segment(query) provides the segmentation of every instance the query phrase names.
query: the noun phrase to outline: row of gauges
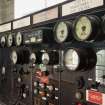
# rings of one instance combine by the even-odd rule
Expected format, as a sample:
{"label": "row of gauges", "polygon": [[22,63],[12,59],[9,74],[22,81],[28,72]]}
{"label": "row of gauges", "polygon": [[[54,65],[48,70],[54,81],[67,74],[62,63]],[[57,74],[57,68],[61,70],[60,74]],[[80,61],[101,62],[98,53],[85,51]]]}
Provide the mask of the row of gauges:
{"label": "row of gauges", "polygon": [[16,35],[12,35],[10,32],[9,34],[0,36],[0,43],[1,47],[6,47],[4,46],[11,47],[13,45],[20,46],[22,42],[22,36],[20,32],[19,31]]}
{"label": "row of gauges", "polygon": [[[63,63],[65,67],[69,70],[74,71],[82,70],[82,71],[94,68],[96,64],[97,60],[97,56],[94,50],[90,48],[82,49],[84,48],[77,49],[79,48],[70,48],[71,49],[67,49],[65,52],[64,50],[63,59]],[[37,64],[52,65],[59,65],[60,56],[58,51],[41,51],[31,52],[28,50],[22,49],[21,51],[17,51],[13,50],[11,54],[11,59],[14,65],[15,64],[26,64],[30,63]]]}
{"label": "row of gauges", "polygon": [[30,49],[23,49],[18,51],[14,50],[13,50],[10,57],[12,61],[13,64],[29,64],[30,63],[35,64],[33,63],[38,64],[52,65],[56,65],[59,64],[59,53],[56,51],[49,51],[47,52],[43,50],[44,51],[38,51],[32,52],[28,50]]}
{"label": "row of gauges", "polygon": [[[104,19],[102,23],[100,18],[96,16],[86,15],[82,15],[78,17],[77,18],[74,22],[70,21],[61,21],[56,23],[54,27],[54,29],[46,27],[43,28],[41,27],[37,29],[29,31],[24,33],[23,32],[19,32],[13,36],[12,33],[6,36],[2,35],[0,40],[1,46],[5,46],[7,44],[8,47],[11,47],[14,42],[16,46],[20,46],[22,44],[34,44],[45,43],[49,43],[49,44],[53,42],[53,43],[55,42],[60,43],[72,41],[74,39],[76,39],[78,41],[91,41],[104,39],[105,35],[105,31],[104,29],[105,25],[105,21]],[[103,27],[103,32],[102,30]]]}
{"label": "row of gauges", "polygon": [[[69,41],[73,40],[73,38],[78,41],[87,41],[98,40],[102,38],[102,33],[100,33],[101,31],[101,19],[96,16],[92,16],[82,15],[78,17],[77,17],[75,21],[71,22],[73,21],[63,21],[59,22],[56,24],[54,29],[55,37],[56,42],[61,43],[66,42],[64,41]],[[105,21],[104,22],[105,24]]]}

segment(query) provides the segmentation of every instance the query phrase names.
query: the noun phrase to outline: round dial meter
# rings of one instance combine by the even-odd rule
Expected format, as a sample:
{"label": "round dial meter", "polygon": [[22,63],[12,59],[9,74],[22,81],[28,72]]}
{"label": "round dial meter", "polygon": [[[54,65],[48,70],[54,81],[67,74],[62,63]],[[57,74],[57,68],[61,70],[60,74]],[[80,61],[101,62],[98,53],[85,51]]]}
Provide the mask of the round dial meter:
{"label": "round dial meter", "polygon": [[35,53],[31,53],[30,57],[30,61],[33,63],[37,62],[36,61],[36,54]]}
{"label": "round dial meter", "polygon": [[6,43],[6,39],[5,36],[1,36],[0,43],[2,47],[4,47]]}
{"label": "round dial meter", "polygon": [[11,33],[7,36],[7,46],[10,47],[12,46],[13,42],[13,37]]}
{"label": "round dial meter", "polygon": [[74,48],[70,49],[68,49],[64,54],[64,64],[67,69],[73,71],[82,70],[83,71],[88,69],[92,69],[96,64],[96,59],[97,61],[96,56],[96,55],[93,49],[89,48],[84,49],[82,48],[80,49]]}
{"label": "round dial meter", "polygon": [[17,55],[16,51],[12,51],[11,56],[11,60],[13,64],[16,64],[17,62]]}
{"label": "round dial meter", "polygon": [[71,36],[69,34],[71,29],[70,26],[71,28],[71,23],[70,22],[66,22],[62,21],[58,23],[57,23],[54,28],[54,33],[55,39],[57,43],[62,43],[66,41],[68,39],[72,39],[70,38]]}
{"label": "round dial meter", "polygon": [[22,35],[19,31],[16,35],[16,37],[15,42],[16,46],[20,46],[22,43]]}
{"label": "round dial meter", "polygon": [[74,71],[78,68],[80,61],[79,62],[80,59],[78,54],[74,49],[70,49],[65,53],[64,62],[66,67],[72,71]]}
{"label": "round dial meter", "polygon": [[50,55],[46,52],[45,51],[42,55],[42,63],[44,64],[48,64],[50,59],[49,56]]}
{"label": "round dial meter", "polygon": [[98,27],[99,23],[98,25],[99,21],[99,19],[95,17],[83,15],[79,17],[78,17],[74,23],[74,31],[73,29],[74,33],[74,36],[76,40],[81,41],[92,40],[96,37],[97,33],[97,30],[99,30]]}

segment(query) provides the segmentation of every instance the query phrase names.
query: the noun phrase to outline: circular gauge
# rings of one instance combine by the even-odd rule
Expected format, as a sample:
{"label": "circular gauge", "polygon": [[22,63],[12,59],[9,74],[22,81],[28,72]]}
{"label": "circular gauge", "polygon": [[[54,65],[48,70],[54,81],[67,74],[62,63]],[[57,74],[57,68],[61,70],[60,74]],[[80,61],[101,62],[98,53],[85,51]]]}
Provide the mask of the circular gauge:
{"label": "circular gauge", "polygon": [[45,51],[42,55],[42,63],[44,64],[48,64],[50,59],[49,56],[50,55],[46,52]]}
{"label": "circular gauge", "polygon": [[17,57],[17,52],[16,51],[12,51],[11,56],[11,60],[13,64],[16,64],[17,63],[18,55]]}
{"label": "circular gauge", "polygon": [[74,37],[77,41],[84,41],[89,40],[87,41],[94,40],[94,37],[95,39],[99,31],[98,26],[99,28],[99,18],[91,16],[81,15],[83,16],[79,16],[74,23],[73,29]]}
{"label": "circular gauge", "polygon": [[31,53],[30,57],[30,61],[33,63],[35,63],[36,59],[36,54],[35,53]]}
{"label": "circular gauge", "polygon": [[2,73],[1,71],[2,75],[4,75],[6,74],[6,69],[4,65],[2,68]]}
{"label": "circular gauge", "polygon": [[54,28],[54,32],[55,40],[57,43],[62,43],[66,41],[68,39],[72,39],[70,37],[72,36],[69,35],[71,28],[71,23],[70,22],[66,22],[62,21],[58,23],[57,23]]}
{"label": "circular gauge", "polygon": [[15,42],[16,46],[20,46],[22,43],[22,35],[19,31],[16,35],[16,37]]}
{"label": "circular gauge", "polygon": [[78,68],[80,61],[79,55],[78,55],[77,51],[73,49],[69,49],[66,53],[65,55],[64,62],[66,67],[71,70],[74,71]]}
{"label": "circular gauge", "polygon": [[105,49],[100,49],[102,50],[98,50],[96,54],[97,54],[97,59],[96,70],[95,74],[96,78],[96,81],[102,84],[105,84],[104,80],[103,76],[104,78],[105,72],[101,72],[104,70],[105,70],[105,59],[102,58],[105,58]]}
{"label": "circular gauge", "polygon": [[96,62],[96,55],[94,51],[90,48],[85,49],[81,49],[73,48],[74,49],[69,49],[65,52],[64,57],[64,64],[66,68],[72,71],[83,70],[83,71],[89,69],[91,69],[95,66]]}
{"label": "circular gauge", "polygon": [[1,36],[0,42],[2,47],[4,47],[6,43],[6,39],[5,36]]}
{"label": "circular gauge", "polygon": [[10,47],[12,46],[13,42],[13,37],[11,33],[7,36],[7,46]]}

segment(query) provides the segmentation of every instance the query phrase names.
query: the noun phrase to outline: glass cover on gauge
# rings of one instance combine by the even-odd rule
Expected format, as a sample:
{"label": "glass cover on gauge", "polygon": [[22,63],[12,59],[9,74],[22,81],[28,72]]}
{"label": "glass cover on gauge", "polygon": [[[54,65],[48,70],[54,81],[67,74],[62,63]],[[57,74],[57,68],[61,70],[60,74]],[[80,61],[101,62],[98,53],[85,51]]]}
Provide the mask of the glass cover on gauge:
{"label": "glass cover on gauge", "polygon": [[11,33],[7,36],[7,46],[10,47],[12,46],[13,41],[13,37]]}
{"label": "glass cover on gauge", "polygon": [[42,63],[44,64],[48,64],[50,59],[49,56],[50,55],[46,52],[42,54]]}
{"label": "glass cover on gauge", "polygon": [[86,16],[81,16],[75,21],[74,30],[75,31],[74,34],[75,32],[74,36],[77,40],[82,41],[87,40],[90,36],[92,32],[92,24],[90,19]]}
{"label": "glass cover on gauge", "polygon": [[30,57],[30,61],[33,63],[35,63],[36,59],[36,57],[35,53],[31,53]]}
{"label": "glass cover on gauge", "polygon": [[22,35],[19,31],[16,36],[16,43],[15,41],[16,46],[20,46],[22,43]]}
{"label": "glass cover on gauge", "polygon": [[74,71],[78,68],[79,64],[79,60],[80,60],[78,55],[76,51],[73,49],[69,49],[65,54],[64,59],[64,63],[67,68],[72,71]]}
{"label": "glass cover on gauge", "polygon": [[63,42],[67,39],[68,35],[68,27],[66,23],[67,22],[58,22],[60,23],[56,24],[55,29],[55,39],[58,43],[62,43]]}
{"label": "glass cover on gauge", "polygon": [[16,51],[12,51],[11,56],[11,60],[13,64],[16,64],[17,62],[17,55]]}
{"label": "glass cover on gauge", "polygon": [[4,47],[6,43],[6,39],[5,36],[2,36],[0,40],[1,46]]}
{"label": "glass cover on gauge", "polygon": [[95,74],[96,72],[96,81],[100,83],[105,85],[105,78],[104,80],[105,72],[105,58],[104,60],[105,56],[105,50],[104,49],[97,51],[96,55],[97,53],[97,59],[96,70]]}

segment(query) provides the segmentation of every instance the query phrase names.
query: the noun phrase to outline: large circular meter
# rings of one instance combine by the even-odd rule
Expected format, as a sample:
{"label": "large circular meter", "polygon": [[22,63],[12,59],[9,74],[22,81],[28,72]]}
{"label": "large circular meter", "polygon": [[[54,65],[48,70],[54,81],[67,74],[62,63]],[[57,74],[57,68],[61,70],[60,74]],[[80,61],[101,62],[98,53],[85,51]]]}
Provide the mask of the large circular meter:
{"label": "large circular meter", "polygon": [[95,40],[98,34],[99,30],[100,19],[98,17],[94,16],[80,15],[82,16],[80,16],[74,21],[73,28],[74,38],[78,41],[88,41]]}
{"label": "large circular meter", "polygon": [[35,63],[36,61],[36,55],[33,51],[30,55],[30,61],[31,63]]}
{"label": "large circular meter", "polygon": [[76,50],[72,49],[70,49],[65,53],[64,62],[66,67],[71,70],[74,71],[78,68],[80,62],[80,58]]}
{"label": "large circular meter", "polygon": [[58,43],[62,43],[68,40],[72,39],[71,35],[70,31],[71,33],[71,22],[66,21],[63,21],[59,22],[55,25],[54,30],[55,41]]}
{"label": "large circular meter", "polygon": [[22,39],[23,41],[21,32],[18,32],[16,35],[15,40],[15,44],[16,46],[20,46],[22,43]]}
{"label": "large circular meter", "polygon": [[95,52],[91,49],[82,49],[84,48],[79,49],[75,48],[70,48],[72,49],[68,49],[64,54],[64,64],[67,69],[71,71],[76,71],[81,70],[85,71],[84,70],[90,69],[94,67],[96,63],[96,56]]}
{"label": "large circular meter", "polygon": [[1,36],[0,40],[0,44],[3,48],[5,46],[6,42],[6,38],[3,34],[3,36]]}
{"label": "large circular meter", "polygon": [[42,63],[45,64],[45,65],[49,63],[50,58],[48,53],[46,52],[45,51],[42,55]]}
{"label": "large circular meter", "polygon": [[46,65],[58,65],[59,63],[59,53],[56,51],[47,51],[49,52],[44,52],[42,55],[42,63]]}
{"label": "large circular meter", "polygon": [[7,46],[10,47],[12,46],[13,42],[13,37],[11,33],[9,35],[8,33],[7,40]]}
{"label": "large circular meter", "polygon": [[10,57],[13,64],[16,64],[17,62],[18,56],[16,51],[14,50],[13,50]]}

